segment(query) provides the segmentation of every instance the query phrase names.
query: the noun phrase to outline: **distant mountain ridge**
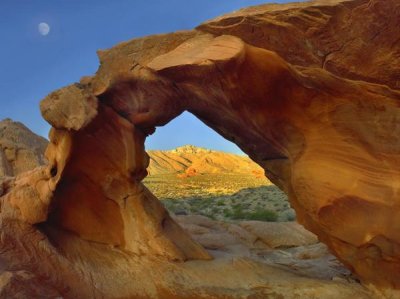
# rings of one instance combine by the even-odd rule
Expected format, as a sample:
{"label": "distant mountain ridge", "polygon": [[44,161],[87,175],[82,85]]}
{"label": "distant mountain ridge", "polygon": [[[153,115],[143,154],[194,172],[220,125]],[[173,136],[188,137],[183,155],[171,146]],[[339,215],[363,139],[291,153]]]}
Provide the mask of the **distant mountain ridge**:
{"label": "distant mountain ridge", "polygon": [[150,157],[150,163],[148,169],[149,175],[168,174],[175,174],[183,176],[190,176],[198,174],[217,173],[225,173],[252,174],[258,176],[263,176],[263,169],[249,158],[248,157],[204,148],[191,145],[186,145],[174,149],[165,151],[161,150],[151,150],[147,151]]}

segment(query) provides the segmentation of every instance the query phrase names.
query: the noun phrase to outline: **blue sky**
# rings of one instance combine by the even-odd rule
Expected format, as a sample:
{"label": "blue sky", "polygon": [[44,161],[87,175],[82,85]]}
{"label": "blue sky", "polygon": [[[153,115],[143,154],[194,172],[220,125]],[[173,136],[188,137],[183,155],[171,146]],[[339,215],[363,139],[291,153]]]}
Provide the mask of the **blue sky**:
{"label": "blue sky", "polygon": [[[109,48],[120,42],[145,35],[190,29],[204,21],[224,13],[248,6],[268,2],[260,0],[145,0],[92,0],[0,0],[0,35],[1,39],[0,56],[0,87],[2,92],[0,96],[0,119],[8,117],[24,123],[36,133],[46,137],[49,129],[48,124],[42,119],[39,109],[39,101],[52,91],[77,81],[83,76],[93,74],[99,65],[95,50]],[[235,145],[225,140],[188,113],[184,114],[156,132],[146,143],[146,149],[169,149],[185,144],[189,144],[233,152],[240,151]],[[50,32],[45,37],[38,32],[38,25],[41,21],[50,24]],[[272,1],[276,3],[290,2],[288,1]]]}

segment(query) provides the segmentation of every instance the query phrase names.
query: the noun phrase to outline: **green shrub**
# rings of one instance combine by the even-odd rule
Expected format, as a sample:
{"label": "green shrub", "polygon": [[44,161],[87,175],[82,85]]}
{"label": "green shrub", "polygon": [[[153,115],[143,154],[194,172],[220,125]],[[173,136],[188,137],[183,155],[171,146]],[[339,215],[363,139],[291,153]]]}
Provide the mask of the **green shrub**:
{"label": "green shrub", "polygon": [[286,213],[286,217],[287,221],[294,221],[296,219],[296,215],[294,211],[295,210],[288,210]]}
{"label": "green shrub", "polygon": [[238,205],[237,205],[233,207],[233,212],[231,218],[234,219],[246,219],[246,217],[247,213],[244,212],[242,206]]}
{"label": "green shrub", "polygon": [[224,209],[223,212],[225,218],[231,218],[233,215],[232,211],[229,209]]}
{"label": "green shrub", "polygon": [[215,214],[219,213],[220,210],[218,209],[220,208],[214,207],[211,209],[211,213]]}
{"label": "green shrub", "polygon": [[278,214],[273,211],[269,210],[260,210],[262,211],[258,211],[246,214],[246,219],[248,220],[252,220],[265,221],[272,222],[277,221],[278,217]]}
{"label": "green shrub", "polygon": [[250,220],[265,221],[272,222],[277,221],[278,217],[278,214],[273,211],[269,210],[262,210],[254,212],[249,212],[243,211],[242,207],[235,207],[232,212],[225,212],[224,210],[224,215],[225,217],[237,220]]}

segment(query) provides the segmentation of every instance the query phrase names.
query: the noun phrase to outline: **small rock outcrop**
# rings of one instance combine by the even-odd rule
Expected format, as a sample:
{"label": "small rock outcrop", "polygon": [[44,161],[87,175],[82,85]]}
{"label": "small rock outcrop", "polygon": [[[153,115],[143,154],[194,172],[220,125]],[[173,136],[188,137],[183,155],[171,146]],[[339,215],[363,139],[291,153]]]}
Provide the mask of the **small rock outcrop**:
{"label": "small rock outcrop", "polygon": [[[400,2],[396,0],[333,0],[249,8],[208,22],[191,31],[148,37],[123,43],[109,50],[99,52],[100,67],[94,76],[82,78],[80,82],[53,92],[41,102],[42,115],[52,126],[46,156],[50,164],[21,175],[6,184],[1,199],[1,223],[0,253],[11,269],[24,269],[34,274],[65,297],[75,298],[339,298],[372,298],[371,293],[358,284],[301,277],[286,271],[278,272],[252,255],[229,256],[201,247],[202,239],[185,232],[140,181],[145,177],[149,158],[144,149],[145,138],[186,110],[238,146],[263,168],[268,178],[286,192],[301,224],[313,233],[367,286],[386,296],[399,296],[400,282],[400,201],[398,189],[400,185],[399,102]],[[210,245],[221,246],[217,237]],[[230,236],[224,235],[227,241],[235,243]],[[250,223],[236,230],[249,228]]]}
{"label": "small rock outcrop", "polygon": [[184,145],[171,150],[168,152],[179,154],[193,154],[208,153],[215,152],[215,151],[208,149],[191,145]]}
{"label": "small rock outcrop", "polygon": [[10,119],[5,119],[0,122],[0,178],[8,176],[12,177],[46,163],[44,153],[48,143],[46,139],[35,134],[20,122],[15,122]]}

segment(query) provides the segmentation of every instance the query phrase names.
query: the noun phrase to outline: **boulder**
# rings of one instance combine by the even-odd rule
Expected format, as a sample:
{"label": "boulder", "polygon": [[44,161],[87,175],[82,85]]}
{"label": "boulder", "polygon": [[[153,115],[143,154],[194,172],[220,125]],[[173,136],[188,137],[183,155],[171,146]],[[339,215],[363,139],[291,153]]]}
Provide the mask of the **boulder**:
{"label": "boulder", "polygon": [[310,232],[304,229],[304,227],[295,222],[282,222],[276,223],[272,222],[250,221],[245,221],[240,224],[241,227],[255,235],[258,239],[272,248],[279,248],[296,247],[300,246],[316,244],[318,240],[316,236]]}

